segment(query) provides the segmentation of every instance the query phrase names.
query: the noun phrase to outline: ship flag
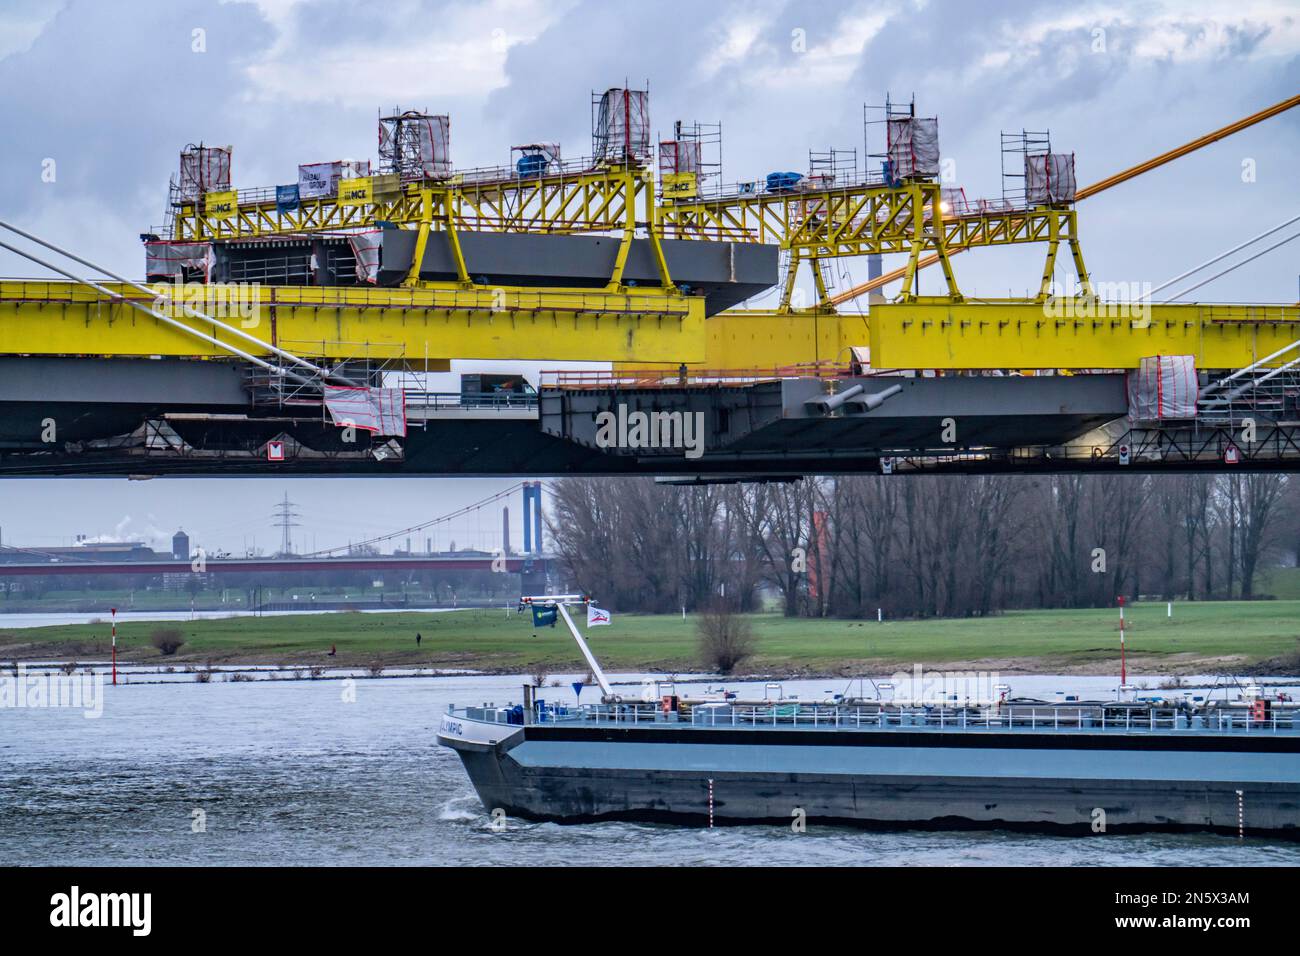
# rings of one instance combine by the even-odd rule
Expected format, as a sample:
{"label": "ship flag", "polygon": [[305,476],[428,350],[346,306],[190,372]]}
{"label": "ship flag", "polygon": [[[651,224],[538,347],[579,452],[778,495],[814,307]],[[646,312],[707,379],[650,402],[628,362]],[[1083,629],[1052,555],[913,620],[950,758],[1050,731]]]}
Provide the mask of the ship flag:
{"label": "ship flag", "polygon": [[587,626],[590,627],[602,625],[609,625],[611,621],[609,612],[589,604],[587,610]]}

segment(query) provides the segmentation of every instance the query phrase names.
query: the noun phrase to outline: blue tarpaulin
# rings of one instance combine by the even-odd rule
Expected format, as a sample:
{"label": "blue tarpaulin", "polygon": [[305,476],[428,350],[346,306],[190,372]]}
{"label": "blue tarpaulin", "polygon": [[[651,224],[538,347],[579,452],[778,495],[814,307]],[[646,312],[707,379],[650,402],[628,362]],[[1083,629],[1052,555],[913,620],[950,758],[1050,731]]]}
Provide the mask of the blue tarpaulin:
{"label": "blue tarpaulin", "polygon": [[558,614],[556,607],[544,607],[535,605],[532,607],[534,627],[555,626]]}
{"label": "blue tarpaulin", "polygon": [[519,176],[523,177],[538,176],[544,174],[548,165],[548,160],[545,155],[533,153],[524,155],[516,162],[516,169]]}
{"label": "blue tarpaulin", "polygon": [[277,212],[284,212],[299,208],[299,195],[298,184],[276,185],[276,202]]}
{"label": "blue tarpaulin", "polygon": [[766,178],[767,190],[772,193],[791,192],[803,178],[800,173],[788,171],[786,172],[773,172],[768,174]]}

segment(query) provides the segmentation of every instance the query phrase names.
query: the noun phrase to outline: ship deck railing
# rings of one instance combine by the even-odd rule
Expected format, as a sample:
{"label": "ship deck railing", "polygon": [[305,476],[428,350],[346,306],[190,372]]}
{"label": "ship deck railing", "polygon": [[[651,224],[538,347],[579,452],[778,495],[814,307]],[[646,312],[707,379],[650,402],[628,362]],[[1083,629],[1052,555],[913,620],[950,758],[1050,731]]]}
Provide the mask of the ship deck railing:
{"label": "ship deck railing", "polygon": [[1259,718],[1250,711],[1232,712],[1217,708],[1211,711],[1191,712],[1171,707],[1138,708],[1120,703],[1109,705],[1012,705],[1002,708],[846,705],[775,702],[767,704],[683,704],[679,710],[664,711],[657,701],[587,705],[542,705],[528,715],[517,705],[449,708],[450,712],[468,719],[494,723],[592,725],[672,725],[685,728],[773,728],[831,730],[891,730],[899,728],[945,730],[1000,730],[1122,732],[1300,733],[1300,718],[1294,709],[1279,709]]}

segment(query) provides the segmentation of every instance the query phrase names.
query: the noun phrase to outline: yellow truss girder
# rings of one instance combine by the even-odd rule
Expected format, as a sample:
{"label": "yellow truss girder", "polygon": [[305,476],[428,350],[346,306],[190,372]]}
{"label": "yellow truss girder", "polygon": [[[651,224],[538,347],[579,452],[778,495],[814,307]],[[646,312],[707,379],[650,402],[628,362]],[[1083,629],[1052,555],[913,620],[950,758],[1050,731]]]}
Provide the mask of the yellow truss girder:
{"label": "yellow truss girder", "polygon": [[819,190],[748,194],[720,198],[664,202],[657,209],[659,231],[666,237],[777,244],[791,255],[780,309],[787,311],[800,262],[811,261],[820,304],[826,306],[831,296],[815,264],[821,259],[892,253],[908,254],[908,263],[903,275],[902,298],[910,298],[923,255],[931,254],[942,264],[949,294],[958,301],[961,297],[948,256],[967,248],[1028,243],[1047,243],[1046,282],[1050,279],[1060,241],[1068,244],[1082,289],[1091,288],[1079,245],[1076,213],[1072,207],[1044,206],[1026,209],[988,207],[977,212],[945,213],[940,183],[913,181],[894,186],[864,184]]}
{"label": "yellow truss girder", "polygon": [[611,167],[594,172],[534,177],[506,182],[462,183],[455,186],[456,221],[459,228],[478,231],[559,234],[616,231],[624,228],[629,209],[635,210],[638,201],[650,201],[652,183],[648,170]]}
{"label": "yellow truss girder", "polygon": [[[306,358],[371,358],[406,362],[414,366],[460,358],[504,360],[703,362],[705,357],[704,300],[640,288],[614,292],[590,289],[480,288],[424,284],[416,288],[159,285],[154,288],[254,337]],[[128,306],[127,298],[149,306],[167,305],[120,284],[104,283],[118,298],[109,301],[95,291],[71,282],[0,281],[0,354],[51,355],[229,357],[229,353]],[[241,350],[258,355],[258,348],[210,323],[184,317],[178,308],[164,313]]]}
{"label": "yellow truss girder", "polygon": [[468,181],[458,176],[442,182],[408,183],[392,194],[376,196],[372,202],[354,205],[340,204],[334,196],[300,200],[295,208],[279,210],[270,190],[244,191],[230,218],[208,214],[202,201],[182,204],[176,211],[171,238],[180,242],[264,238],[274,236],[361,229],[381,224],[414,225],[423,222],[451,222],[453,228],[477,231],[561,234],[624,229],[628,211],[644,200],[647,223],[652,215],[652,176],[648,170],[616,165],[579,172],[510,179]]}
{"label": "yellow truss girder", "polygon": [[294,208],[281,211],[274,200],[241,201],[229,219],[207,214],[202,201],[184,204],[177,208],[170,239],[178,241],[202,241],[248,239],[281,235],[361,229],[374,226],[376,222],[409,223],[420,222],[426,215],[427,191],[409,189],[366,205],[340,205],[332,198],[304,199]]}
{"label": "yellow truss girder", "polygon": [[664,237],[776,244],[801,257],[864,254],[868,252],[909,252],[914,241],[921,238],[929,245],[936,243],[935,218],[930,208],[938,210],[939,187],[934,183],[908,182],[898,188],[859,186],[803,192],[745,194],[730,197],[663,203],[657,209],[658,227]]}

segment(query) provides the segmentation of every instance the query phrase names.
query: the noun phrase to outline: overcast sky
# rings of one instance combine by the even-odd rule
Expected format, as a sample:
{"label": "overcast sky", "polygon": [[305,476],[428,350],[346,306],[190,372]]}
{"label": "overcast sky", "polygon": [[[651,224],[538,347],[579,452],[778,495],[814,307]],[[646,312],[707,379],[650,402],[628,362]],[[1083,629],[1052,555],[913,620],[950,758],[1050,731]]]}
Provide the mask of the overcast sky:
{"label": "overcast sky", "polygon": [[[143,270],[138,234],[161,222],[167,182],[182,146],[196,141],[233,145],[233,179],[238,187],[294,181],[297,163],[374,156],[376,111],[396,106],[451,113],[453,162],[459,167],[505,163],[513,143],[559,140],[567,157],[590,152],[590,91],[649,79],[653,127],[666,133],[675,119],[723,122],[725,178],[730,182],[807,166],[808,148],[863,147],[862,104],[915,96],[920,114],[939,116],[941,149],[970,198],[1000,195],[998,131],[1050,128],[1055,150],[1076,152],[1079,183],[1087,184],[1294,94],[1300,87],[1300,5],[1282,0],[1125,3],[850,2],[535,0],[337,2],[162,0],[5,0],[0,6],[0,214],[110,267],[137,275]],[[54,542],[77,533],[146,537],[194,527],[207,546],[240,550],[251,536],[273,548],[268,512],[284,490],[301,503],[318,548],[438,515],[512,482],[266,481],[0,482],[0,523],[6,541]],[[1157,284],[1300,211],[1300,110],[1272,120],[1081,204],[1080,225],[1087,263],[1099,281]],[[1295,301],[1300,263],[1300,240],[1195,293],[1204,301]],[[1025,247],[970,252],[953,263],[966,292],[999,295],[1036,287],[1042,249]],[[33,275],[36,268],[0,254],[0,275]],[[865,278],[864,264],[848,263],[842,285]],[[53,159],[54,182],[42,181]]]}

